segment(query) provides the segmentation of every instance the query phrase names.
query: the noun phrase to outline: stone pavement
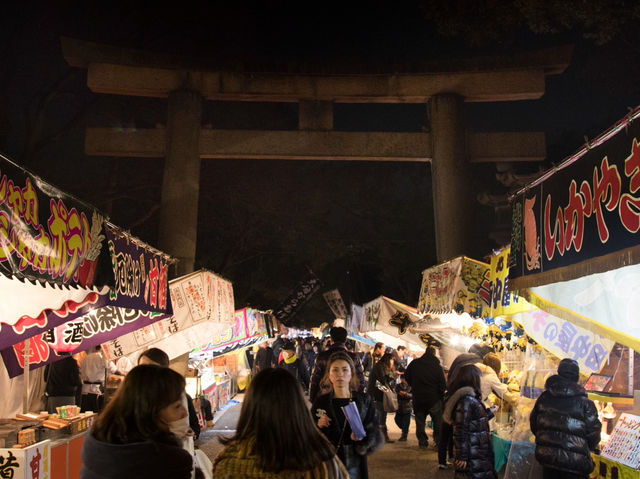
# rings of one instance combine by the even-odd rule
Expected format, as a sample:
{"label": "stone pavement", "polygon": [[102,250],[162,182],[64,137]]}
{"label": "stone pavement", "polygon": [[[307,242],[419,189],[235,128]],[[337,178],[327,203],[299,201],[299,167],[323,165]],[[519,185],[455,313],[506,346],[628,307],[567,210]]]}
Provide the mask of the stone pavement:
{"label": "stone pavement", "polygon": [[[395,478],[410,479],[425,478],[448,479],[453,477],[453,470],[439,470],[437,462],[437,452],[431,448],[427,449],[419,449],[415,434],[415,424],[412,420],[408,441],[385,444],[380,450],[369,456],[369,479],[382,479]],[[204,431],[196,443],[207,455],[212,461],[222,448],[217,438],[221,436],[233,434],[241,408],[242,394],[234,398],[238,403],[228,408],[221,413],[216,414],[214,428]],[[393,414],[388,414],[387,423],[391,439],[397,439],[401,434],[393,419]],[[427,430],[431,441],[432,437],[431,430]]]}

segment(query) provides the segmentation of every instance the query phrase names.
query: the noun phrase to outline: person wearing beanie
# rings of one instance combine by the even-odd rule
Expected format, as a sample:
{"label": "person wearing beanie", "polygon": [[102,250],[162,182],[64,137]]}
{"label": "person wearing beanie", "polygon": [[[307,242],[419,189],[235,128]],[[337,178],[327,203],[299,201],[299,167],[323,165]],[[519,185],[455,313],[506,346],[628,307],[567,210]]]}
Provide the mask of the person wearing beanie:
{"label": "person wearing beanie", "polygon": [[591,458],[591,451],[595,450],[600,441],[601,425],[595,405],[587,396],[584,388],[578,384],[579,376],[579,365],[574,359],[566,358],[559,363],[556,375],[551,376],[546,380],[545,389],[536,402],[530,416],[531,430],[536,439],[535,457],[542,467],[544,479],[560,478],[565,479],[588,478],[594,467],[594,463]]}
{"label": "person wearing beanie", "polygon": [[332,354],[339,351],[346,352],[351,358],[354,363],[356,375],[359,381],[358,392],[364,392],[365,381],[362,364],[359,357],[355,352],[346,350],[347,329],[340,327],[332,327],[330,331],[331,340],[333,344],[326,350],[319,352],[315,360],[311,376],[309,388],[309,399],[312,403],[319,395],[329,391],[323,391],[321,387],[321,381],[325,374],[327,362]]}
{"label": "person wearing beanie", "polygon": [[308,389],[309,380],[308,373],[306,368],[296,354],[295,350],[296,348],[294,342],[290,340],[284,340],[282,347],[282,359],[279,363],[279,367],[288,371],[300,382],[304,392]]}

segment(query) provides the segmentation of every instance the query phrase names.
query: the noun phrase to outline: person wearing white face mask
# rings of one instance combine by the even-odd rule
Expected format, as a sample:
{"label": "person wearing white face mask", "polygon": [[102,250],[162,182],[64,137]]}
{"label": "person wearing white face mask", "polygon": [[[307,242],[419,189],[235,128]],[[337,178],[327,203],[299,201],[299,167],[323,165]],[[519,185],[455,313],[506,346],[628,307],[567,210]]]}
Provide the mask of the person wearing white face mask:
{"label": "person wearing white face mask", "polygon": [[[201,450],[195,448],[194,439],[200,431],[196,416],[195,410],[191,398],[184,392],[181,399],[182,405],[188,414],[175,418],[169,423],[169,427],[172,433],[181,441],[183,448],[192,455],[194,462],[194,467],[192,477],[195,476],[195,472],[199,467],[206,479],[211,479],[210,472],[213,464]],[[138,358],[138,364],[152,364],[168,368],[170,361],[168,356],[165,352],[158,348],[150,348],[142,353]],[[197,431],[194,431],[194,427],[197,427]]]}
{"label": "person wearing white face mask", "polygon": [[182,403],[182,397],[185,385],[184,377],[170,369],[153,365],[141,365],[132,369],[126,377],[121,387],[105,409],[96,420],[94,426],[86,437],[82,453],[81,479],[117,479],[125,477],[147,478],[166,477],[177,479],[188,479],[192,477],[193,459],[181,446],[176,437],[169,428],[169,424],[186,416],[187,412]]}

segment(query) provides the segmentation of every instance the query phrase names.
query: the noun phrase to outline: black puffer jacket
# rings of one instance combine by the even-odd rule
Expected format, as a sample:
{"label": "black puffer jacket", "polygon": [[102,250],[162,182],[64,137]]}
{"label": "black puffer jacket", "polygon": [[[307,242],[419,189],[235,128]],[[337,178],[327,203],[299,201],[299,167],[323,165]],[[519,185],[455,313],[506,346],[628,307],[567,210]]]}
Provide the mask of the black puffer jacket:
{"label": "black puffer jacket", "polygon": [[446,385],[443,369],[438,358],[425,353],[424,355],[410,363],[405,372],[405,377],[413,392],[413,401],[416,406],[428,410],[432,408],[434,404],[443,399]]}
{"label": "black puffer jacket", "polygon": [[536,437],[536,458],[542,466],[584,475],[588,474],[593,470],[594,464],[591,458],[590,451],[595,449],[600,441],[601,424],[594,403],[589,399],[583,387],[572,381],[554,374],[546,380],[545,390],[537,400],[530,416],[531,430]]}
{"label": "black puffer jacket", "polygon": [[455,461],[464,461],[468,464],[465,469],[456,469],[455,477],[461,477],[477,479],[496,479],[497,475],[494,466],[494,459],[491,434],[489,427],[489,417],[485,407],[479,399],[476,391],[470,387],[463,387],[454,392],[445,404],[443,420],[453,426],[454,452]]}

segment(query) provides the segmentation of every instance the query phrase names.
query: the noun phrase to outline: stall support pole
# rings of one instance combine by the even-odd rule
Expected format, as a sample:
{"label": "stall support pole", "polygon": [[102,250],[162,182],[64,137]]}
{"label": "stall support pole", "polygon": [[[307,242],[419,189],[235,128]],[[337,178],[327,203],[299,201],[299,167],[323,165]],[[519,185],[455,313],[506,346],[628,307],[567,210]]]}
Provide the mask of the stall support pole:
{"label": "stall support pole", "polygon": [[634,357],[635,353],[633,349],[628,348],[628,362],[629,360],[628,367],[629,376],[628,389],[628,395],[634,397],[634,362],[635,364]]}
{"label": "stall support pole", "polygon": [[30,360],[30,343],[31,341],[30,338],[25,341],[24,360],[24,371],[23,375],[24,385],[23,408],[23,413],[29,412],[29,392],[30,388],[29,384]]}

